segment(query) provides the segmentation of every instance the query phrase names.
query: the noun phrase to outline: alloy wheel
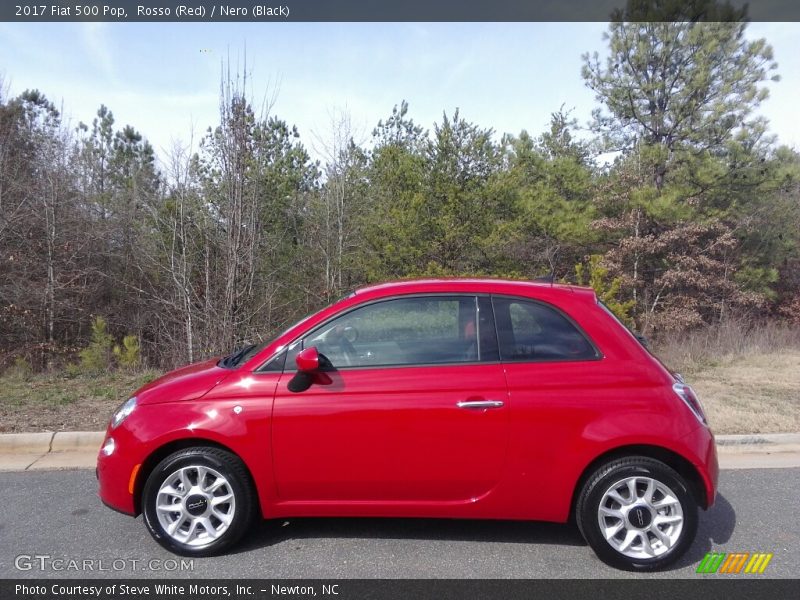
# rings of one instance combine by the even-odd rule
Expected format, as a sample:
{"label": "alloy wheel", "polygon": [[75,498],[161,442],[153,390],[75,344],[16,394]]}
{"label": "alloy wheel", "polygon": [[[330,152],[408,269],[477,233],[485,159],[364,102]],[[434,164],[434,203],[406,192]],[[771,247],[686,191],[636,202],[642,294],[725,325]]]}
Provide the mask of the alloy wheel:
{"label": "alloy wheel", "polygon": [[677,545],[683,531],[684,515],[678,495],[664,483],[647,476],[631,476],[613,483],[604,493],[599,504],[597,517],[601,533],[610,546],[624,556],[635,559],[647,559],[664,556]]}
{"label": "alloy wheel", "polygon": [[197,548],[201,548],[212,543],[225,533],[234,519],[236,508],[236,500],[231,483],[218,471],[208,466],[191,465],[177,469],[164,479],[157,493],[155,508],[158,520],[165,533],[177,542]]}

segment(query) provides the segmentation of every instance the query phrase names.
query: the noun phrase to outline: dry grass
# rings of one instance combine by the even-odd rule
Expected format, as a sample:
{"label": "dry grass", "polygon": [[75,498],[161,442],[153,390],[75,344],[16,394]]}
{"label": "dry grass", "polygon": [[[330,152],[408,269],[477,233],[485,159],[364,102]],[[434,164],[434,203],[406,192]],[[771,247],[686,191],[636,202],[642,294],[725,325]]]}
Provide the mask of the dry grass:
{"label": "dry grass", "polygon": [[79,376],[72,378],[58,375],[4,376],[0,379],[0,433],[50,431],[95,431],[104,430],[114,409],[136,389],[157,375],[152,372],[137,373],[113,372],[94,376]]}
{"label": "dry grass", "polygon": [[800,431],[800,329],[773,323],[760,326],[749,326],[733,321],[728,323],[662,342],[655,346],[654,351],[669,367],[682,373],[690,384],[695,388],[707,412],[712,427],[717,434],[732,434]]}
{"label": "dry grass", "polygon": [[725,365],[738,358],[796,350],[800,351],[800,328],[780,323],[747,324],[736,320],[732,320],[722,324],[713,326],[686,334],[677,334],[669,338],[657,341],[653,346],[654,353],[672,369],[685,374],[689,374],[712,367]]}
{"label": "dry grass", "polygon": [[704,368],[687,377],[687,382],[695,388],[707,412],[712,429],[719,434],[767,433],[774,432],[800,432],[800,350],[787,350],[779,353],[764,353],[737,357],[724,364]]}

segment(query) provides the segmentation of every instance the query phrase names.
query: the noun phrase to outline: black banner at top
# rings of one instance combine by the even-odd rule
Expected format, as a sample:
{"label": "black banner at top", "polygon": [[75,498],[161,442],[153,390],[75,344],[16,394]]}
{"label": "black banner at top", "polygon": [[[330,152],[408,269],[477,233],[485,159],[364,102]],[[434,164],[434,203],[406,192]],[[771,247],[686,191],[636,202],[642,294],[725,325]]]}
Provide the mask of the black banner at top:
{"label": "black banner at top", "polygon": [[721,21],[745,19],[752,21],[800,21],[800,0],[698,0],[683,2],[660,0],[273,0],[269,3],[264,0],[101,0],[3,0],[0,4],[0,22],[69,22],[92,21],[115,22],[456,22],[490,22],[605,21],[621,19],[632,21],[686,21],[690,20]]}

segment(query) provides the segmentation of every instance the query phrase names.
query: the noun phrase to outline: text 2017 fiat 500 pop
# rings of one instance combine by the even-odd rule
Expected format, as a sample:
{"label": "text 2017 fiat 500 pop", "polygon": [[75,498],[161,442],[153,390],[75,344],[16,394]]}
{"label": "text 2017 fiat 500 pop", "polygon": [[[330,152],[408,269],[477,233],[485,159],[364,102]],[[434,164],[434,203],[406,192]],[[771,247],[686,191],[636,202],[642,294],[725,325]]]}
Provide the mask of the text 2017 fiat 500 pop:
{"label": "text 2017 fiat 500 pop", "polygon": [[706,510],[715,500],[718,469],[714,439],[693,390],[660,364],[588,289],[539,283],[464,279],[397,282],[365,288],[304,320],[267,345],[247,347],[227,357],[178,369],[141,388],[114,414],[97,461],[101,500],[112,508],[135,516],[143,512],[145,525],[158,542],[177,553],[200,556],[221,552],[239,540],[254,519],[314,516],[419,517],[574,521],[599,558],[622,569],[657,569],[675,560],[691,545],[697,528],[698,506]]}

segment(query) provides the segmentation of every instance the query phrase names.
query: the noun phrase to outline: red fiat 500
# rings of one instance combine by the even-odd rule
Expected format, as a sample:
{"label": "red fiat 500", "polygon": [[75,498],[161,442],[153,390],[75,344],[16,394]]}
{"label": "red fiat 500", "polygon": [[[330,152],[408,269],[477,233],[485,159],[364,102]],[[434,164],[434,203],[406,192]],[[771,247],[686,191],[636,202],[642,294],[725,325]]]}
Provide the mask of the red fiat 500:
{"label": "red fiat 500", "polygon": [[225,358],[187,366],[142,387],[113,414],[97,464],[101,500],[111,507],[134,516],[143,513],[147,529],[160,544],[178,553],[197,556],[221,552],[240,539],[253,519],[316,516],[429,517],[569,521],[573,516],[584,537],[602,560],[622,568],[655,569],[675,560],[691,545],[697,529],[698,510],[714,503],[718,472],[715,444],[701,406],[691,388],[661,365],[588,289],[560,285],[492,280],[427,280],[386,284],[362,289],[294,326],[267,345],[247,347]]}

